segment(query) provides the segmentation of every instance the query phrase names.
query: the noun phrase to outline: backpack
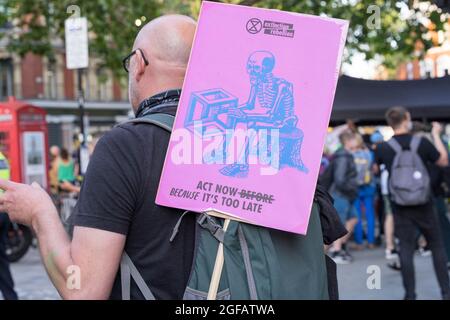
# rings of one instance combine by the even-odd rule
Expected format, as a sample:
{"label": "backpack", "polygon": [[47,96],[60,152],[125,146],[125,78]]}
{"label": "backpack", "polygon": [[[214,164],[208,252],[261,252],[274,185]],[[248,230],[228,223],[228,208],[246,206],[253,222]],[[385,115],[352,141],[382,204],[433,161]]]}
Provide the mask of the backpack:
{"label": "backpack", "polygon": [[371,165],[372,162],[369,151],[358,151],[353,154],[356,167],[357,175],[357,180],[358,186],[361,186],[368,185],[372,182],[372,178]]}
{"label": "backpack", "polygon": [[327,191],[330,189],[334,179],[334,170],[333,166],[334,162],[334,157],[330,157],[328,165],[325,168],[322,174],[319,176],[318,183],[324,187]]}
{"label": "backpack", "polygon": [[[337,158],[346,157],[348,158],[347,164],[348,162],[347,170],[346,174],[348,178],[347,182],[348,181],[353,178],[353,174],[356,174],[354,167],[354,157],[350,154],[345,154],[335,153],[331,159],[329,164],[323,173],[319,178],[318,182],[328,191],[330,190],[334,182],[335,168]],[[343,186],[339,186],[339,191],[344,194],[345,194],[351,199],[356,198],[358,192],[356,183],[355,185],[348,183]]]}
{"label": "backpack", "polygon": [[389,191],[393,202],[399,205],[406,206],[413,206],[426,204],[429,201],[431,192],[430,177],[425,165],[417,152],[421,139],[419,136],[413,136],[410,145],[409,149],[404,150],[396,139],[392,138],[386,143],[395,151],[395,155],[389,175]]}
{"label": "backpack", "polygon": [[[213,217],[204,213],[185,212],[174,227],[170,241],[177,241],[176,234],[185,214],[196,214],[194,258],[188,283],[183,298],[185,300],[206,300],[220,242],[223,244],[224,263],[218,287],[216,299],[220,300],[239,299],[329,299],[331,294],[337,299],[337,282],[329,292],[328,281],[334,279],[327,272],[330,262],[324,254],[319,204],[314,202],[311,213],[306,236],[233,221],[229,221],[228,228],[224,231],[224,219]],[[130,283],[132,277],[146,300],[152,300],[156,298],[125,251],[120,266],[122,293],[122,299],[130,300]],[[170,132],[175,117],[162,113],[153,113],[129,122],[154,124]]]}

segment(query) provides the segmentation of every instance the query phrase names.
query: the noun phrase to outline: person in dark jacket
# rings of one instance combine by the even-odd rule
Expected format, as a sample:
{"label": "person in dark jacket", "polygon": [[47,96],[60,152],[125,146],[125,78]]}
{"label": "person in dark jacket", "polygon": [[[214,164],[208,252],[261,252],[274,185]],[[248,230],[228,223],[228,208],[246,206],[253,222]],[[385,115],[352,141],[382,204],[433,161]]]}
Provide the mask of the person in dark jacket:
{"label": "person in dark jacket", "polygon": [[339,137],[342,147],[336,151],[332,161],[334,161],[333,168],[333,181],[330,188],[330,193],[334,199],[334,205],[340,217],[341,221],[346,227],[348,233],[346,236],[335,241],[330,251],[331,257],[337,264],[349,264],[353,259],[346,249],[345,244],[357,223],[357,214],[354,204],[358,191],[357,174],[356,167],[352,153],[358,149],[358,141],[356,135],[351,130],[347,130],[341,133]]}
{"label": "person in dark jacket", "polygon": [[0,290],[5,300],[17,300],[18,298],[17,294],[14,290],[14,284],[9,265],[9,262],[6,253],[6,240],[8,231],[9,221],[7,213],[0,213]]}

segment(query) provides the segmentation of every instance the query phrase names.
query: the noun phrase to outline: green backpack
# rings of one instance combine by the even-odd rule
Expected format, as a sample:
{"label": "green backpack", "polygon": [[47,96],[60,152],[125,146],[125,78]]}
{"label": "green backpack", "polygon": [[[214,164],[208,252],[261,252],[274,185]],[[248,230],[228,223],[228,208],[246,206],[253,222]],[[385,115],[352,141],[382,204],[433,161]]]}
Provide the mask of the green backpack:
{"label": "green backpack", "polygon": [[[183,299],[188,300],[205,300],[208,294],[219,245],[223,244],[224,262],[216,297],[217,300],[298,299],[329,299],[327,277],[327,273],[318,205],[313,203],[306,237],[295,234],[234,221],[230,222],[225,233],[223,229],[224,219],[213,217],[204,213],[184,213],[188,214],[197,214],[194,256],[190,276]],[[122,299],[130,300],[130,282],[132,277],[142,293],[147,300],[154,300],[155,297],[127,254],[123,252],[121,267]],[[170,132],[173,125],[174,117],[170,115],[161,113],[154,113],[144,117],[131,120],[131,122],[152,124],[160,127]],[[175,239],[183,214],[176,225],[170,241]]]}

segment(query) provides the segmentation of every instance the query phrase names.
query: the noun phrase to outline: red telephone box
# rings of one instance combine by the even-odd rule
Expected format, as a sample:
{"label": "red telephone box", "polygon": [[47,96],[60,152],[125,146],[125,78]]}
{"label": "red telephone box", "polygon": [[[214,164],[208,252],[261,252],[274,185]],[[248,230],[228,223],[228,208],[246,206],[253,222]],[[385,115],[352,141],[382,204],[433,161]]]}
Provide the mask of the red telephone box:
{"label": "red telephone box", "polygon": [[46,113],[44,109],[29,104],[10,97],[8,101],[4,102],[0,102],[0,150],[9,161],[11,170],[11,180],[28,184],[34,182],[39,183],[43,188],[47,189],[48,185],[48,130],[46,120]]}

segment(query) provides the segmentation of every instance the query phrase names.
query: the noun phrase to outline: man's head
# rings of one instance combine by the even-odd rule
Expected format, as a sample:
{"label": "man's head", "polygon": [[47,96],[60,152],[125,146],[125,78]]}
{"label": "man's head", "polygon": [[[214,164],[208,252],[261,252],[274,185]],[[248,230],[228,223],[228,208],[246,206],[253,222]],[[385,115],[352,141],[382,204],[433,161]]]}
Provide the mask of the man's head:
{"label": "man's head", "polygon": [[350,130],[345,130],[339,135],[339,139],[344,149],[348,150],[346,151],[352,152],[357,151],[360,147],[360,143],[357,138],[356,134]]}
{"label": "man's head", "polygon": [[54,145],[52,147],[51,145],[49,152],[50,150],[50,154],[52,158],[56,158],[59,157],[60,153],[60,148],[58,146]]}
{"label": "man's head", "polygon": [[134,111],[136,111],[140,103],[148,97],[163,91],[182,87],[196,26],[196,22],[192,18],[181,15],[166,15],[155,19],[146,24],[139,32],[134,42],[133,49],[136,53],[130,58],[129,65],[129,99]]}
{"label": "man's head", "polygon": [[70,157],[69,153],[67,149],[63,148],[61,151],[61,158],[66,161],[68,161]]}
{"label": "man's head", "polygon": [[385,116],[387,121],[388,125],[392,127],[394,131],[404,133],[410,132],[412,127],[411,118],[410,114],[406,108],[402,107],[392,107],[387,111]]}

